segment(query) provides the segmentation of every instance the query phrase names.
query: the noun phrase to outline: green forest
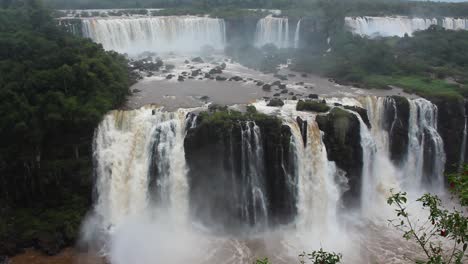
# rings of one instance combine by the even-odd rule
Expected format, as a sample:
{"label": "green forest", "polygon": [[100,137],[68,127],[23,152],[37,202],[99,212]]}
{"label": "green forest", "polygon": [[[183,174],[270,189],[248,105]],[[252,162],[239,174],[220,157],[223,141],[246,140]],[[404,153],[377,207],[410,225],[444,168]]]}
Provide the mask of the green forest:
{"label": "green forest", "polygon": [[320,0],[102,0],[98,1],[90,0],[44,0],[46,4],[52,8],[61,9],[81,9],[104,8],[166,8],[175,11],[180,10],[191,11],[195,10],[207,13],[221,9],[240,12],[240,9],[250,8],[279,9],[283,10],[285,14],[299,16],[307,16],[315,13],[325,4],[332,4],[337,12],[343,13],[349,16],[361,16],[366,15],[370,16],[389,15],[430,16],[445,16],[464,17],[468,16],[468,3],[455,3],[420,1],[392,0],[346,0],[342,1],[332,0],[328,1]]}
{"label": "green forest", "polygon": [[[41,235],[45,241],[60,237],[64,244],[72,243],[76,236],[82,217],[90,205],[92,185],[92,165],[91,146],[94,129],[105,113],[123,103],[128,92],[128,88],[132,81],[128,76],[127,62],[124,57],[113,52],[107,52],[99,45],[60,30],[50,16],[48,11],[35,1],[23,1],[17,0],[3,5],[0,12],[0,97],[0,187],[0,250],[9,250],[8,244],[32,245]],[[0,252],[2,254],[13,252]]]}

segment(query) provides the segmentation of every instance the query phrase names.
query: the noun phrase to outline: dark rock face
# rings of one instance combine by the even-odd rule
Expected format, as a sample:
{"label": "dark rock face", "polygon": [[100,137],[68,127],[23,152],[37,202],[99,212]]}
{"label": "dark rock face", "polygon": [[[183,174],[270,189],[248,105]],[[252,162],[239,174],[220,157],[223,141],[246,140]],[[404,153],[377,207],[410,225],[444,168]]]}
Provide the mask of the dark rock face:
{"label": "dark rock face", "polygon": [[[189,130],[184,143],[187,163],[189,170],[188,176],[190,183],[190,197],[192,213],[203,222],[224,231],[231,232],[254,225],[253,215],[257,208],[240,203],[249,188],[249,182],[254,178],[249,172],[249,166],[257,166],[255,172],[259,174],[264,181],[264,185],[269,225],[283,224],[292,221],[296,213],[295,185],[290,183],[294,174],[292,160],[289,150],[291,133],[288,127],[283,126],[278,119],[265,116],[254,121],[261,131],[262,164],[250,164],[251,160],[246,160],[245,143],[246,137],[245,130],[253,127],[253,122],[245,121],[236,117],[230,118],[225,116],[221,119],[200,115],[197,121],[197,127]],[[221,225],[215,227],[213,223]]]}
{"label": "dark rock face", "polygon": [[319,126],[320,130],[324,132],[323,140],[327,150],[328,159],[335,162],[338,167],[346,172],[346,176],[348,180],[349,189],[343,195],[343,203],[348,208],[358,206],[360,201],[361,187],[361,177],[363,162],[362,157],[363,151],[360,142],[360,124],[358,118],[353,114],[338,108],[333,108],[328,115],[321,115],[317,116],[316,120]]}
{"label": "dark rock face", "polygon": [[271,106],[275,107],[278,106],[280,107],[284,105],[284,103],[281,99],[277,98],[273,98],[275,99],[271,99],[269,102],[267,106]]}
{"label": "dark rock face", "polygon": [[385,111],[384,118],[383,122],[384,126],[383,128],[389,133],[389,143],[390,157],[394,164],[398,166],[402,165],[402,163],[407,154],[408,149],[409,135],[409,120],[410,108],[409,104],[408,99],[400,96],[393,96],[385,99]]}
{"label": "dark rock face", "polygon": [[45,253],[50,256],[58,254],[61,250],[63,248],[64,248],[66,244],[63,237],[60,233],[43,233],[39,235],[37,239],[36,246],[40,251]]}
{"label": "dark rock face", "polygon": [[344,108],[352,111],[358,113],[363,121],[370,130],[371,126],[368,116],[367,111],[367,110],[360,107],[354,106],[344,106]]}
{"label": "dark rock face", "polygon": [[465,117],[465,106],[462,98],[430,98],[430,101],[436,105],[438,109],[438,131],[444,141],[444,145],[446,156],[446,172],[456,172],[459,161],[463,136]]}

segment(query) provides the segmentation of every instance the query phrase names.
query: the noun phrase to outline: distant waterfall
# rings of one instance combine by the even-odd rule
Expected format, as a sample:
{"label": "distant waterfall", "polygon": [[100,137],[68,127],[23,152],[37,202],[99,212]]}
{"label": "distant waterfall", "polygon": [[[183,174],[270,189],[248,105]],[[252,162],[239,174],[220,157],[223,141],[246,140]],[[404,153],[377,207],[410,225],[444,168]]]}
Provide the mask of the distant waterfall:
{"label": "distant waterfall", "polygon": [[294,46],[296,49],[299,48],[300,44],[300,38],[301,22],[302,20],[300,19],[297,24],[296,27],[296,29],[294,39]]}
{"label": "distant waterfall", "polygon": [[446,17],[441,19],[433,18],[413,18],[401,16],[389,17],[367,17],[346,17],[345,22],[352,32],[360,35],[375,36],[397,36],[402,37],[406,34],[411,35],[415,31],[428,29],[432,25],[439,25],[450,30],[468,30],[468,19],[463,19]]}
{"label": "distant waterfall", "polygon": [[255,38],[255,46],[261,47],[267,44],[273,44],[279,48],[287,48],[291,45],[289,33],[289,25],[288,18],[279,18],[271,16],[266,17],[261,19],[257,22]]}
{"label": "distant waterfall", "polygon": [[159,111],[158,109],[144,108],[138,110],[128,111],[114,111],[108,114],[98,127],[95,137],[94,148],[96,180],[96,187],[98,198],[94,209],[104,221],[104,228],[116,226],[129,216],[140,215],[152,208],[151,201],[151,196],[159,197],[155,203],[159,204],[173,214],[175,220],[184,221],[187,215],[188,205],[188,188],[183,143],[185,128],[185,113],[182,111],[171,113]]}
{"label": "distant waterfall", "polygon": [[94,41],[102,44],[105,49],[112,50],[123,53],[136,54],[146,51],[163,52],[182,52],[199,51],[203,46],[208,45],[216,49],[223,49],[225,44],[225,32],[226,30],[224,20],[215,18],[188,16],[170,16],[166,17],[151,17],[95,18],[83,19],[83,35],[90,38]]}

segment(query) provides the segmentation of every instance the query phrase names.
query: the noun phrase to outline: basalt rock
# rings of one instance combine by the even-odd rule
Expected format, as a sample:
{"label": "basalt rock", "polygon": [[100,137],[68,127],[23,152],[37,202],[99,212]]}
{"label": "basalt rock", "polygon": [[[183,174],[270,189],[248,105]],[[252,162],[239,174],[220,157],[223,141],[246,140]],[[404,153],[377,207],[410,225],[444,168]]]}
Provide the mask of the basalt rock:
{"label": "basalt rock", "polygon": [[371,126],[368,116],[367,111],[367,110],[363,108],[356,106],[351,106],[345,105],[344,108],[350,110],[359,114],[362,120],[370,130]]}
{"label": "basalt rock", "polygon": [[[267,175],[263,184],[268,216],[268,221],[270,225],[290,223],[296,214],[295,186],[291,186],[289,176],[294,174],[294,167],[290,160],[289,145],[291,133],[288,127],[283,126],[280,120],[274,117],[259,114],[249,115],[223,111],[209,114],[201,113],[197,119],[198,125],[188,131],[184,143],[190,186],[190,207],[193,213],[201,222],[211,224],[219,222],[219,226],[211,226],[215,229],[218,228],[224,232],[233,232],[255,224],[254,212],[260,208],[253,206],[246,207],[240,201],[249,187],[248,183],[255,175],[244,171],[249,169],[249,162],[245,146],[249,141],[253,148],[261,148],[262,152],[253,152],[262,155],[261,164],[251,164],[256,166],[255,173]],[[260,145],[255,145],[257,141],[250,141],[248,135],[253,132],[253,125],[258,126],[260,138],[258,138]]]}
{"label": "basalt rock", "polygon": [[225,81],[228,79],[226,77],[220,76],[216,76],[216,80],[219,81]]}
{"label": "basalt rock", "polygon": [[362,181],[361,177],[363,162],[362,156],[363,152],[360,142],[360,124],[358,118],[353,114],[345,110],[338,108],[334,108],[326,115],[320,115],[316,117],[320,130],[324,132],[323,140],[327,150],[327,156],[330,161],[334,161],[338,168],[346,172],[346,176],[348,180],[348,185],[349,189],[344,192],[343,197],[343,203],[348,208],[358,206],[360,202],[361,186]]}
{"label": "basalt rock", "polygon": [[447,98],[441,97],[430,98],[430,101],[436,105],[438,109],[438,130],[444,142],[444,146],[446,157],[446,172],[456,172],[460,158],[465,120],[465,104],[462,98],[454,97]]}
{"label": "basalt rock", "polygon": [[273,98],[275,99],[271,99],[269,102],[267,106],[271,106],[275,107],[279,106],[279,107],[284,105],[284,103],[281,99],[277,98]]}
{"label": "basalt rock", "polygon": [[394,163],[398,166],[401,166],[406,156],[408,151],[409,133],[409,122],[410,108],[409,103],[407,98],[399,96],[392,96],[385,99],[385,111],[383,123],[383,129],[389,133],[389,143],[390,157],[393,163]]}

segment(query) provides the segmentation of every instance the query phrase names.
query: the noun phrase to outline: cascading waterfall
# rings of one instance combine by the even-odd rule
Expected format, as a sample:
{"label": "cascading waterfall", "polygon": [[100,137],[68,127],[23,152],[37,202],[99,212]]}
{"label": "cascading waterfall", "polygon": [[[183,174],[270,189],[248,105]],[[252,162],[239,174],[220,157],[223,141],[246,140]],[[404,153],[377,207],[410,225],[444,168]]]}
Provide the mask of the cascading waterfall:
{"label": "cascading waterfall", "polygon": [[[240,185],[242,189],[242,198],[241,203],[243,207],[242,214],[242,219],[248,219],[254,226],[261,227],[267,227],[268,221],[267,200],[265,196],[265,183],[264,185],[265,176],[263,168],[264,164],[263,157],[263,149],[260,128],[253,122],[247,122],[241,126],[241,176],[242,184]],[[252,217],[248,214],[252,212]]]}
{"label": "cascading waterfall", "polygon": [[299,48],[300,44],[300,37],[301,23],[302,19],[300,19],[297,24],[296,27],[296,29],[294,39],[294,46],[296,49]]}
{"label": "cascading waterfall", "polygon": [[[171,113],[149,108],[143,108],[138,110],[128,111],[114,111],[107,115],[98,128],[96,133],[94,145],[94,155],[96,162],[96,187],[98,195],[95,210],[105,222],[102,224],[105,228],[117,226],[128,217],[143,214],[152,207],[151,202],[151,197],[154,193],[158,197],[157,204],[169,209],[169,213],[174,215],[174,220],[186,221],[188,206],[188,182],[187,184],[183,141],[185,130],[185,112],[181,111]],[[153,180],[156,184],[150,184]]]}
{"label": "cascading waterfall", "polygon": [[345,22],[352,32],[360,35],[375,36],[397,36],[402,37],[406,34],[411,35],[415,31],[428,29],[432,25],[439,25],[450,30],[467,30],[468,26],[467,19],[460,19],[447,17],[442,19],[432,18],[413,18],[401,16],[389,17],[374,17],[367,16],[363,17],[346,17]]}
{"label": "cascading waterfall", "polygon": [[124,53],[135,54],[146,51],[163,52],[189,52],[198,51],[205,46],[210,46],[218,50],[224,49],[226,30],[224,20],[215,18],[188,16],[168,16],[166,17],[156,17],[92,18],[83,19],[83,36],[90,38],[94,41],[102,44],[105,49]]}
{"label": "cascading waterfall", "polygon": [[261,19],[257,22],[255,38],[255,46],[261,47],[267,44],[273,44],[279,48],[286,48],[290,47],[289,26],[288,18],[281,18],[270,16]]}
{"label": "cascading waterfall", "polygon": [[297,173],[298,177],[298,198],[297,200],[298,214],[296,222],[300,230],[305,231],[311,231],[317,234],[329,234],[331,228],[337,225],[337,214],[340,195],[340,189],[338,185],[335,181],[337,177],[337,169],[335,163],[327,160],[327,152],[322,139],[322,134],[315,120],[315,115],[305,116],[302,129],[295,120],[290,120],[286,119],[286,124],[290,127],[292,134],[292,144],[295,150]]}
{"label": "cascading waterfall", "polygon": [[430,102],[424,99],[409,100],[410,104],[409,136],[408,155],[404,169],[404,175],[415,175],[410,178],[406,178],[408,187],[413,188],[420,189],[424,182],[438,189],[442,188],[444,183],[443,174],[445,163],[445,153],[442,139],[437,130],[437,107]]}
{"label": "cascading waterfall", "polygon": [[[163,263],[168,263],[174,256],[166,253],[165,242],[171,247],[189,238],[191,249],[178,263],[195,258],[205,259],[196,263],[219,263],[209,260],[212,256],[199,255],[207,248],[214,248],[213,252],[226,245],[225,237],[213,239],[198,229],[216,231],[216,225],[245,235],[269,233],[269,229],[285,223],[288,229],[299,241],[299,246],[315,247],[324,242],[326,247],[334,246],[338,237],[349,239],[343,228],[341,214],[347,214],[342,200],[347,189],[345,172],[329,159],[324,139],[326,134],[319,129],[320,120],[315,113],[296,111],[296,101],[286,101],[282,108],[268,107],[265,102],[255,104],[258,111],[278,116],[282,121],[279,132],[288,131],[284,140],[269,145],[271,132],[265,133],[265,123],[242,120],[233,122],[231,127],[217,140],[212,142],[211,127],[203,129],[203,116],[181,109],[175,112],[166,112],[151,106],[129,111],[112,111],[102,121],[95,133],[94,150],[97,198],[94,211],[98,217],[100,230],[112,236],[111,253],[113,263],[136,263],[142,254],[150,254],[141,263],[153,263],[153,249],[129,254],[138,257],[130,259],[125,256],[128,245],[141,238],[133,235],[135,228],[141,236],[152,230],[151,237],[157,237],[158,254],[164,254]],[[329,105],[335,107],[332,102],[366,108],[370,126],[366,125],[364,113],[351,107],[337,106],[353,114],[359,121],[359,135],[362,152],[362,183],[360,195],[361,209],[357,214],[365,219],[379,219],[384,217],[385,202],[391,188],[407,190],[431,190],[435,187],[442,186],[445,157],[442,139],[437,131],[437,107],[425,99],[408,99],[408,150],[401,164],[391,160],[393,130],[397,129],[402,117],[397,114],[399,105],[394,97],[364,97],[357,99],[326,99]],[[128,228],[127,219],[150,213],[149,223],[157,222],[157,226],[135,223]],[[243,253],[252,250],[240,237],[234,241],[236,249],[243,248]],[[274,211],[285,202],[293,204],[297,210]],[[274,218],[285,213],[293,216],[282,223]],[[293,198],[280,196],[277,191],[290,192]],[[273,159],[282,162],[277,167],[267,163]],[[311,242],[310,236],[326,239]],[[272,175],[277,170],[285,170],[282,174]],[[158,221],[162,217],[171,224]],[[218,248],[218,241],[223,241],[224,245]],[[249,263],[249,259],[243,258],[242,263]],[[199,221],[205,216],[207,221]],[[207,141],[200,144],[200,139]]]}

